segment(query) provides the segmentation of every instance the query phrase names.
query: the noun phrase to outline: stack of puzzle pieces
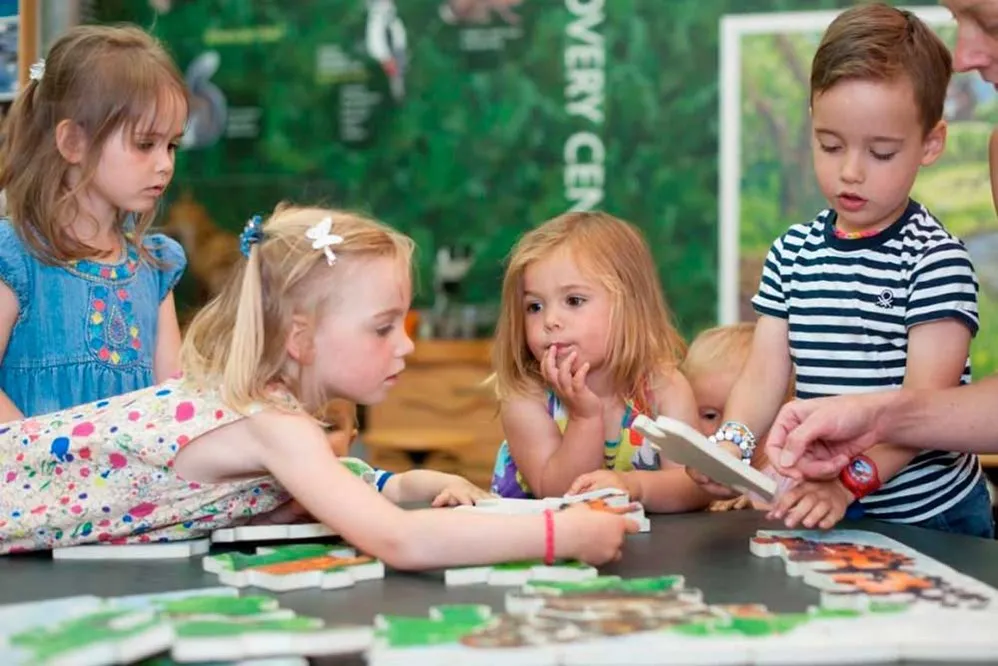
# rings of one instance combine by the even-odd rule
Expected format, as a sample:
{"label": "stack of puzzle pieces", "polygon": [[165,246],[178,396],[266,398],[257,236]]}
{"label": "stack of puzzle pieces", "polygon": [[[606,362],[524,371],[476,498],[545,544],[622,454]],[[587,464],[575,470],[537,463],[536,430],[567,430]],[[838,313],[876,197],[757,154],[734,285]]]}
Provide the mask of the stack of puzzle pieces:
{"label": "stack of puzzle pieces", "polygon": [[514,514],[540,514],[547,510],[557,511],[578,504],[585,504],[595,510],[608,510],[635,504],[634,510],[624,515],[639,524],[639,532],[650,532],[650,523],[641,505],[633,503],[626,492],[615,488],[606,488],[575,495],[537,499],[519,499],[495,497],[479,500],[472,506],[458,506],[455,510],[485,513]]}
{"label": "stack of puzzle pieces", "polygon": [[364,626],[326,626],[321,619],[298,616],[291,610],[280,607],[275,599],[262,596],[241,597],[231,587],[128,597],[106,598],[86,596],[0,606],[0,664],[7,666],[35,665],[84,666],[137,663],[150,664],[232,661],[249,664],[265,659],[268,666],[306,666],[305,657],[362,652],[370,643],[372,630]]}

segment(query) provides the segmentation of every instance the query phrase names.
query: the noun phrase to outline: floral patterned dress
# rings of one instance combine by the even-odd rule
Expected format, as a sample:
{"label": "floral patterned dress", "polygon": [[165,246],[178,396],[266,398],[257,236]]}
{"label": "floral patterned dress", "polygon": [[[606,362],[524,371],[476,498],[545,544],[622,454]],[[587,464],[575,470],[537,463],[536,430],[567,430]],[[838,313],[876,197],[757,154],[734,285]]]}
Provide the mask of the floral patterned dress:
{"label": "floral patterned dress", "polygon": [[276,508],[291,497],[270,476],[224,483],[204,484],[184,480],[172,469],[179,450],[199,436],[245,417],[224,405],[217,391],[199,389],[179,378],[149,388],[35,418],[0,425],[0,554],[92,543],[143,543],[194,538]]}

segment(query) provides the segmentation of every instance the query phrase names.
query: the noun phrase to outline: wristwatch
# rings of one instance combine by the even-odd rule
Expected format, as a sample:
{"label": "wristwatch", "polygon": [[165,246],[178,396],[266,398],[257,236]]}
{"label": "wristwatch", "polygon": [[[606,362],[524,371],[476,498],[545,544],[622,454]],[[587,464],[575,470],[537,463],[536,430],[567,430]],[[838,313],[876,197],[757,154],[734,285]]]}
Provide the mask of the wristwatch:
{"label": "wristwatch", "polygon": [[839,478],[843,485],[858,499],[866,496],[880,488],[881,484],[876,463],[866,455],[859,455],[852,459],[840,473]]}

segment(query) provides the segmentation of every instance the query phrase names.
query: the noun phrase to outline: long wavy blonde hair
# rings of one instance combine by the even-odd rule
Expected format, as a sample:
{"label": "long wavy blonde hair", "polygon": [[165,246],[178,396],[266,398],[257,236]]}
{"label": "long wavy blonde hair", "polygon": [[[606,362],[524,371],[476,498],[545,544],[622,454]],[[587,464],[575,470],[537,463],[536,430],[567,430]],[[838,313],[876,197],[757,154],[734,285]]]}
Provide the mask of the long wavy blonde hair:
{"label": "long wavy blonde hair", "polygon": [[524,235],[512,251],[503,281],[500,311],[493,350],[494,381],[500,400],[530,394],[545,385],[538,362],[529,350],[526,339],[523,278],[526,268],[532,263],[550,256],[558,249],[568,249],[583,272],[597,280],[611,295],[611,321],[607,360],[610,373],[618,390],[624,397],[641,398],[641,386],[658,370],[676,367],[685,352],[685,343],[673,324],[650,250],[641,232],[629,223],[602,212],[573,212],[556,217]]}
{"label": "long wavy blonde hair", "polygon": [[[254,403],[287,408],[287,396],[277,396],[271,388],[275,383],[287,387],[297,401],[298,378],[290,372],[286,345],[293,315],[304,315],[316,321],[326,305],[337,292],[345,264],[356,258],[390,257],[396,259],[408,272],[414,247],[408,237],[366,217],[338,210],[280,204],[263,226],[263,240],[250,246],[249,258],[239,263],[229,282],[195,317],[187,330],[181,352],[181,362],[187,379],[207,388],[221,388],[222,399],[234,409],[244,412]],[[331,232],[343,238],[342,243],[334,245],[336,261],[331,267],[323,251],[315,248],[305,232],[328,216],[333,220]],[[302,408],[293,402],[291,408]]]}

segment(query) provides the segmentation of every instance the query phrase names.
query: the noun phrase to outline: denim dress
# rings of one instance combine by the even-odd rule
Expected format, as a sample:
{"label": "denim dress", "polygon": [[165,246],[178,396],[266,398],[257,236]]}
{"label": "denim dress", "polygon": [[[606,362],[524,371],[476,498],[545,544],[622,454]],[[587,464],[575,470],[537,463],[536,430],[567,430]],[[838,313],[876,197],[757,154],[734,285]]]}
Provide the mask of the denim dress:
{"label": "denim dress", "polygon": [[0,221],[0,278],[17,296],[19,313],[0,363],[0,388],[27,417],[44,414],[148,387],[155,382],[153,367],[155,353],[159,306],[178,281],[186,265],[185,253],[177,242],[160,234],[145,236],[143,243],[149,254],[161,262],[161,267],[142,259],[136,247],[128,243],[122,262],[110,265],[82,259],[65,265],[48,265],[31,253],[7,218]]}

